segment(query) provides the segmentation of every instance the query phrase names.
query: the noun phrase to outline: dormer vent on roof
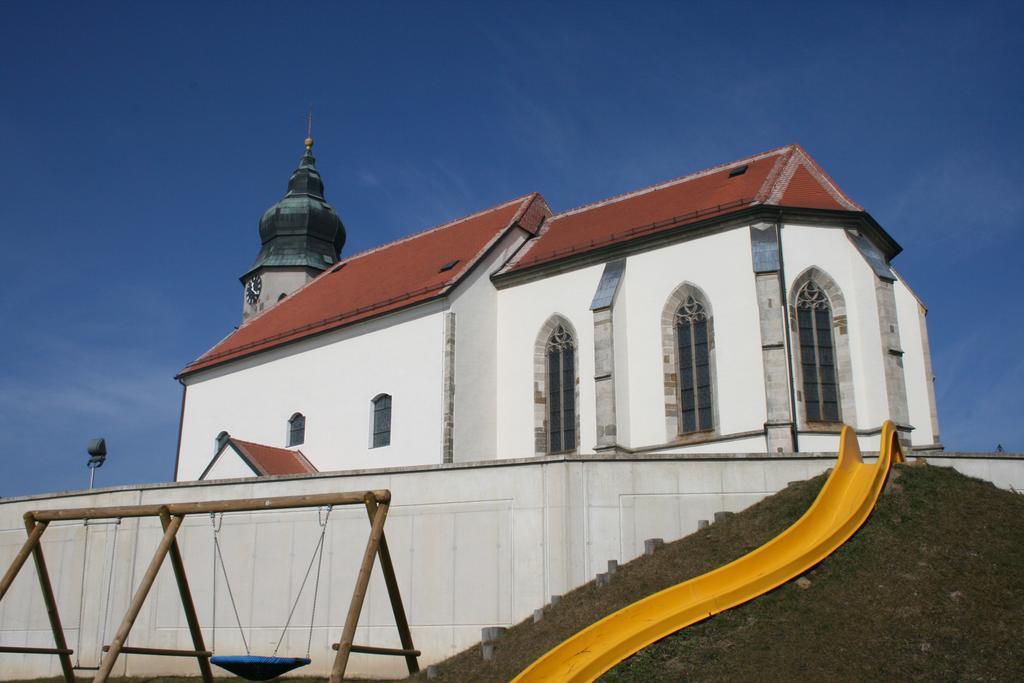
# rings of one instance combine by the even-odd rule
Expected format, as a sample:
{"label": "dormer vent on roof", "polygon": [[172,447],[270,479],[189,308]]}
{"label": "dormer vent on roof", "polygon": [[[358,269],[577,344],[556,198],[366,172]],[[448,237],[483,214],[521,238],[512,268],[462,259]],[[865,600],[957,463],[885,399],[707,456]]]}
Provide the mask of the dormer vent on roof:
{"label": "dormer vent on roof", "polygon": [[259,229],[262,246],[256,260],[242,277],[243,282],[252,272],[265,267],[303,267],[321,271],[338,261],[346,239],[345,228],[339,216],[324,197],[324,187],[312,153],[313,140],[307,137],[304,154],[289,180],[287,193],[281,200],[266,210],[260,220]]}

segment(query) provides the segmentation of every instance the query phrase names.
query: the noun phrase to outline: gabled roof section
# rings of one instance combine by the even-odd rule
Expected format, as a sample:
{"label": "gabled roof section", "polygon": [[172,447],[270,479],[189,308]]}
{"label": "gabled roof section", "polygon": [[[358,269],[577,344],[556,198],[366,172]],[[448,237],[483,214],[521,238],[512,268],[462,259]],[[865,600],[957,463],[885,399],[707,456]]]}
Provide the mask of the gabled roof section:
{"label": "gabled roof section", "polygon": [[260,476],[317,473],[318,471],[308,460],[300,450],[295,451],[231,438],[229,442]]}
{"label": "gabled roof section", "polygon": [[445,295],[465,277],[499,239],[517,226],[534,235],[551,212],[541,195],[534,193],[477,213],[344,259],[266,311],[250,318],[231,334],[180,372],[179,377],[216,365]]}
{"label": "gabled roof section", "polygon": [[546,223],[539,236],[528,244],[501,272],[511,272],[573,256],[613,244],[738,212],[753,206],[765,205],[861,212],[862,208],[848,197],[799,145],[789,145],[714,167],[646,188],[583,206],[555,215]]}
{"label": "gabled roof section", "polygon": [[319,472],[299,449],[294,451],[241,440],[233,437],[228,437],[198,479],[203,480],[222,456],[230,449],[252,470],[255,476],[264,476],[298,474],[310,474]]}

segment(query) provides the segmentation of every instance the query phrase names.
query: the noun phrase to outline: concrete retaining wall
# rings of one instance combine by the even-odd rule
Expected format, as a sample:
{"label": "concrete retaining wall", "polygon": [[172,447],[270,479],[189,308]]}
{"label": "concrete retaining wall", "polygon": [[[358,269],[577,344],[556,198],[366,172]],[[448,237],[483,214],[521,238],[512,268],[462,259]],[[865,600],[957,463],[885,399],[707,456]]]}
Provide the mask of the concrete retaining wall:
{"label": "concrete retaining wall", "polygon": [[[391,488],[394,503],[386,528],[415,642],[423,651],[422,666],[440,660],[479,641],[481,627],[510,625],[528,617],[554,594],[563,594],[605,570],[608,560],[627,561],[643,553],[645,538],[677,539],[697,529],[697,522],[723,510],[738,511],[794,481],[821,473],[834,462],[831,454],[699,456],[654,454],[636,457],[579,456],[405,468],[281,478],[230,480],[98,490],[0,501],[0,567],[5,568],[25,537],[21,515],[33,509],[176,502],[383,488]],[[83,665],[96,665],[101,643],[109,641],[160,537],[157,519],[130,520],[115,524],[53,523],[44,537],[44,547],[68,641]],[[254,655],[272,653],[318,537],[317,510],[227,515],[223,522],[222,545],[241,619]],[[335,509],[329,529],[312,640],[312,665],[295,673],[325,675],[333,655],[329,644],[338,640],[369,526],[363,509]],[[31,561],[0,605],[0,645],[53,646]],[[137,646],[187,648],[191,645],[170,568],[164,567],[128,642]],[[208,516],[187,517],[179,537],[208,644],[213,638],[212,530]],[[942,454],[928,461],[1024,491],[1024,455]],[[374,576],[357,633],[358,643],[399,646],[380,572]],[[115,675],[196,674],[194,660],[131,655],[120,658]],[[0,654],[0,677],[6,680],[59,675],[56,657]],[[216,651],[222,655],[244,652],[222,580],[216,594]],[[306,651],[312,591],[306,589],[280,653],[297,657]],[[349,673],[360,677],[403,674],[402,659],[353,654]]]}

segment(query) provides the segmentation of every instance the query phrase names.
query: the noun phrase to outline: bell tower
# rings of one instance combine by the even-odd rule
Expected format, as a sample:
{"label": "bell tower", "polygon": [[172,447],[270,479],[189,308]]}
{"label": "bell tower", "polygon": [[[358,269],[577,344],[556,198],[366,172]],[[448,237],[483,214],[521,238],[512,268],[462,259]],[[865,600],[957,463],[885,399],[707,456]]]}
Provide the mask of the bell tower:
{"label": "bell tower", "polygon": [[253,264],[240,278],[243,285],[243,321],[255,314],[266,310],[339,260],[346,237],[344,225],[332,206],[325,201],[323,183],[312,154],[313,140],[308,136],[305,141],[305,150],[296,169],[291,175],[286,195],[264,213],[259,222],[261,248]]}

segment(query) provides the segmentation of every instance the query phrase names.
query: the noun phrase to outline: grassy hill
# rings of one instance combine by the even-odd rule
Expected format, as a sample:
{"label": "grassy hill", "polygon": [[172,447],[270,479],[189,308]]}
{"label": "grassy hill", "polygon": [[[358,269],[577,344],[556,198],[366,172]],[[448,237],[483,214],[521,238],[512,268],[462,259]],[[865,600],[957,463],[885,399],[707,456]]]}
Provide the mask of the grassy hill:
{"label": "grassy hill", "polygon": [[[840,550],[802,578],[752,602],[712,618],[658,642],[616,667],[601,680],[608,682],[786,680],[1018,680],[1024,668],[1024,497],[943,468],[907,464],[896,468],[869,522]],[[546,610],[543,621],[519,623],[497,642],[495,660],[484,662],[476,646],[442,663],[438,681],[506,681],[555,644],[582,627],[646,595],[719,566],[756,548],[794,522],[810,505],[824,481],[824,476],[793,485],[743,512],[621,567],[609,586],[583,585]]]}

